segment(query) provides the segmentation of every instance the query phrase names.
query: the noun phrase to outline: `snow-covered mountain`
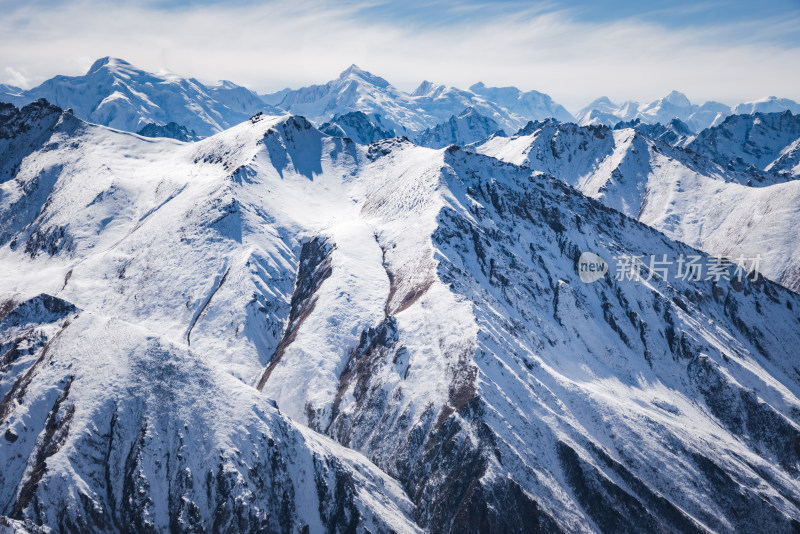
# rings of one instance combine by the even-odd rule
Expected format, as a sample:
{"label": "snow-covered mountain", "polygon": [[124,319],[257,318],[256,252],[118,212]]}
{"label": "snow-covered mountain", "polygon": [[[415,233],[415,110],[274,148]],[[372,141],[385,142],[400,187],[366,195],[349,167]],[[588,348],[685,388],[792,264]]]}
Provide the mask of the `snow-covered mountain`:
{"label": "snow-covered mountain", "polygon": [[777,113],[760,113],[728,116],[720,125],[702,131],[685,146],[728,169],[749,172],[753,169],[784,175],[790,178],[800,175],[794,168],[798,164],[797,147],[800,142],[800,116],[788,111]]}
{"label": "snow-covered mountain", "polygon": [[[253,387],[234,377],[251,357],[252,374],[263,366],[256,353],[234,358],[237,335],[221,354],[203,347],[213,333],[202,326],[214,321],[214,306],[227,291],[218,287],[225,280],[242,301],[242,318],[256,313],[260,322],[289,304],[256,298],[258,281],[249,275],[257,264],[268,281],[270,271],[289,268],[287,249],[245,245],[235,253],[236,225],[224,220],[237,205],[227,189],[231,174],[220,160],[219,139],[197,148],[171,140],[152,140],[87,124],[58,109],[38,102],[18,112],[3,111],[3,136],[18,164],[16,172],[4,174],[0,188],[3,270],[0,313],[0,501],[3,515],[29,519],[61,531],[346,531],[419,531],[409,519],[414,508],[400,486],[363,457],[291,421]],[[115,274],[93,290],[91,280],[110,267]],[[225,273],[207,271],[217,260],[232,261]],[[243,334],[269,340],[268,325]],[[269,281],[273,291],[284,287],[276,280]],[[193,250],[193,258],[172,256]]]}
{"label": "snow-covered mountain", "polygon": [[395,132],[385,126],[379,115],[368,115],[360,111],[355,111],[341,115],[337,115],[329,122],[325,123],[320,126],[320,131],[328,135],[336,137],[347,137],[360,144],[369,144],[384,139],[395,137]]}
{"label": "snow-covered mountain", "polygon": [[493,138],[477,148],[478,152],[555,176],[606,205],[654,227],[675,239],[711,253],[733,258],[762,256],[761,273],[796,291],[800,290],[800,248],[793,231],[800,223],[800,182],[790,182],[753,170],[742,172],[718,164],[695,152],[671,146],[636,128],[613,130],[604,126],[579,127],[573,124],[552,124],[509,138]]}
{"label": "snow-covered mountain", "polygon": [[[577,268],[580,254],[589,250],[610,262],[627,255],[689,256],[699,253],[587,197],[553,177],[453,147],[435,151],[396,137],[366,146],[318,132],[305,118],[259,116],[198,143],[151,139],[86,123],[40,102],[20,112],[2,107],[4,165],[0,188],[0,441],[0,514],[66,531],[163,531],[512,532],[790,531],[800,520],[800,483],[794,474],[800,459],[800,386],[794,349],[800,341],[800,296],[766,280],[683,280],[643,268],[642,276],[583,283]],[[627,131],[563,125],[613,150]]]}
{"label": "snow-covered mountain", "polygon": [[586,107],[579,111],[576,117],[577,123],[584,126],[597,125],[607,125],[611,126],[621,121],[630,121],[634,119],[638,110],[638,103],[634,102],[626,102],[621,105],[614,104],[608,97],[604,96],[593,101]]}
{"label": "snow-covered mountain", "polygon": [[0,84],[0,101],[22,106],[43,97],[64,109],[71,108],[80,119],[135,133],[151,123],[162,127],[172,121],[203,138],[246,120],[257,112],[278,115],[288,112],[306,117],[314,124],[321,125],[332,121],[334,116],[359,111],[369,116],[382,116],[381,129],[412,138],[424,131],[446,122],[467,108],[474,108],[477,113],[494,121],[506,132],[517,131],[529,122],[553,118],[561,122],[576,122],[581,125],[609,125],[636,120],[648,124],[666,124],[677,118],[695,132],[718,125],[729,115],[789,110],[800,114],[800,105],[790,100],[772,97],[731,107],[712,101],[699,105],[692,104],[684,94],[674,91],[664,97],[642,105],[631,101],[618,105],[605,96],[595,100],[574,117],[548,95],[535,91],[522,91],[514,87],[490,87],[479,81],[467,90],[424,81],[410,94],[397,89],[384,79],[351,64],[336,79],[323,84],[259,95],[230,81],[222,81],[210,85],[168,73],[146,73],[123,60],[105,57],[97,60],[85,76],[57,76],[30,90]]}
{"label": "snow-covered mountain", "polygon": [[[534,117],[527,117],[509,109],[502,105],[474,92],[437,84],[428,81],[424,81],[410,94],[419,108],[424,110],[434,118],[434,124],[427,125],[431,128],[446,122],[453,116],[457,116],[466,109],[473,108],[480,114],[498,123],[500,127],[514,131],[531,118],[536,118],[547,115],[549,111],[543,108],[536,110]],[[515,88],[507,88],[518,93],[523,94]],[[475,87],[482,87],[481,83]]]}
{"label": "snow-covered mountain", "polygon": [[674,146],[682,146],[694,139],[695,135],[689,126],[679,119],[675,118],[665,124],[657,123],[652,124],[644,122],[638,118],[630,121],[620,122],[614,125],[614,130],[633,128],[640,132],[650,139],[659,140]]}
{"label": "snow-covered mountain", "polygon": [[451,116],[448,121],[423,131],[414,138],[414,142],[419,145],[431,148],[442,148],[454,144],[463,146],[484,141],[493,135],[505,136],[505,133],[494,120],[479,114],[475,109],[470,107],[461,112],[458,116]]}
{"label": "snow-covered mountain", "polygon": [[123,60],[106,57],[97,60],[84,76],[57,76],[32,89],[16,94],[0,92],[0,100],[21,106],[41,98],[65,109],[71,108],[76,116],[87,121],[127,131],[138,132],[148,124],[164,125],[174,122],[202,136],[208,136],[246,120],[257,112],[281,113],[264,103],[253,92],[229,82],[223,82],[209,87],[194,79],[182,78],[173,74],[156,74],[143,71]]}
{"label": "snow-covered mountain", "polygon": [[685,95],[677,91],[673,91],[666,96],[653,101],[644,105],[638,110],[636,117],[648,123],[660,123],[665,124],[674,118],[683,120],[687,120],[693,111],[693,105]]}
{"label": "snow-covered mountain", "polygon": [[733,108],[733,113],[738,114],[769,113],[783,112],[787,110],[795,114],[800,114],[800,104],[792,100],[784,98],[779,98],[774,96],[770,96],[759,100],[743,103],[738,105]]}
{"label": "snow-covered mountain", "polygon": [[313,85],[299,89],[286,91],[277,106],[292,113],[303,116],[319,124],[328,122],[336,115],[343,115],[352,111],[361,111],[366,114],[380,115],[388,126],[399,134],[421,130],[429,126],[434,119],[415,105],[411,97],[395,88],[385,80],[361,69],[357,65],[352,65],[341,73],[339,77],[323,85]]}
{"label": "snow-covered mountain", "polygon": [[796,113],[800,112],[800,104],[788,99],[780,99],[772,97],[757,101],[745,103],[730,107],[718,102],[709,101],[700,105],[692,104],[685,95],[677,91],[673,91],[667,96],[642,105],[636,102],[626,102],[618,106],[605,96],[594,101],[584,108],[575,116],[579,125],[604,125],[613,126],[619,122],[631,121],[637,119],[646,124],[666,124],[676,118],[687,124],[692,131],[696,133],[710,127],[719,125],[728,116],[734,114],[752,114],[758,112],[781,112],[787,110]]}
{"label": "snow-covered mountain", "polygon": [[484,83],[480,82],[470,86],[470,91],[484,97],[487,101],[492,102],[527,120],[539,120],[551,117],[563,122],[575,120],[571,114],[562,106],[553,101],[550,96],[533,90],[524,92],[514,87],[487,87]]}
{"label": "snow-covered mountain", "polygon": [[712,101],[708,101],[702,104],[693,106],[693,111],[686,121],[690,128],[695,132],[699,132],[707,128],[716,126],[722,122],[726,117],[735,112],[734,110],[722,103]]}
{"label": "snow-covered mountain", "polygon": [[765,168],[766,171],[782,176],[794,178],[800,177],[800,138],[781,150],[779,157]]}
{"label": "snow-covered mountain", "polygon": [[[384,79],[368,72],[352,64],[338,78],[323,85],[315,85],[265,96],[266,100],[292,113],[304,116],[318,125],[328,121],[334,116],[354,111],[380,115],[386,124],[397,133],[410,136],[449,120],[451,116],[458,115],[466,108],[473,107],[479,113],[495,121],[504,129],[515,131],[530,120],[555,116],[562,120],[572,120],[571,115],[548,96],[535,91],[523,92],[513,87],[501,88],[490,88],[481,83],[476,84],[468,91],[424,81],[411,95],[400,91]],[[280,101],[274,95],[281,95]]]}

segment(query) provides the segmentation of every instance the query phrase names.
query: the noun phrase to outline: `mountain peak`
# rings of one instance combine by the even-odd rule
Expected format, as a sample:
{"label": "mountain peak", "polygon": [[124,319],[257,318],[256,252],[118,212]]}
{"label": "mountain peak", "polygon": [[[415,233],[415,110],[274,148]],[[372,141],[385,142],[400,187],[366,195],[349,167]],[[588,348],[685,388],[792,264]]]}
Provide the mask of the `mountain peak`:
{"label": "mountain peak", "polygon": [[338,78],[340,80],[353,79],[353,78],[365,81],[380,88],[384,88],[390,85],[388,81],[361,68],[355,64],[351,64],[348,68],[341,72]]}
{"label": "mountain peak", "polygon": [[469,87],[469,90],[477,94],[482,90],[486,88],[486,85],[482,82],[478,82]]}
{"label": "mountain peak", "polygon": [[676,90],[672,90],[663,100],[676,106],[685,107],[691,107],[691,103],[686,95]]}
{"label": "mountain peak", "polygon": [[436,86],[434,83],[427,80],[424,80],[411,94],[411,96],[424,96],[430,93]]}
{"label": "mountain peak", "polygon": [[371,74],[365,71],[355,64],[352,64],[342,72],[339,77],[341,78],[345,78],[351,75],[362,75],[366,74],[369,75]]}
{"label": "mountain peak", "polygon": [[130,63],[124,60],[118,58],[114,58],[107,56],[99,59],[94,62],[86,74],[91,74],[98,71],[106,66],[113,67],[119,66],[132,67]]}
{"label": "mountain peak", "polygon": [[603,104],[615,107],[618,107],[609,97],[605,96],[601,96],[590,103],[587,107],[591,107]]}
{"label": "mountain peak", "polygon": [[209,87],[219,89],[237,89],[241,87],[237,84],[231,81],[227,80],[219,80],[214,83],[207,86]]}

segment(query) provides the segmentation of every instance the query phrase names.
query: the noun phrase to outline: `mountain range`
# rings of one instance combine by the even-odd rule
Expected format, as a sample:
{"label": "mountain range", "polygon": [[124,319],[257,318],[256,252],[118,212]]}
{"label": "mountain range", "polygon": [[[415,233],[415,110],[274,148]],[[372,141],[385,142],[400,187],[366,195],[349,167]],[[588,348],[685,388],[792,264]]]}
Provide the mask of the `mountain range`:
{"label": "mountain range", "polygon": [[57,76],[28,91],[12,91],[0,95],[0,100],[21,106],[42,98],[65,109],[70,108],[76,116],[88,121],[126,131],[137,132],[149,124],[162,125],[173,122],[205,137],[228,128],[245,120],[258,111],[280,112],[262,102],[255,93],[229,82],[221,82],[215,85],[206,85],[195,79],[188,79],[167,73],[148,73],[123,60],[106,57],[97,60],[84,76]]}
{"label": "mountain range", "polygon": [[[119,95],[99,108],[57,106],[33,89],[0,106],[0,505],[0,528],[16,532],[793,532],[800,529],[800,382],[796,351],[800,338],[800,252],[794,232],[800,222],[800,117],[791,111],[735,113],[698,132],[666,109],[684,105],[677,96],[608,124],[578,125],[544,94],[475,84],[468,92],[426,82],[410,95],[354,66],[330,83],[262,97],[231,83],[208,85],[167,75],[149,75],[117,60],[103,59],[87,75],[43,84],[55,97],[97,99],[112,88]],[[697,277],[679,273],[686,258],[705,268]],[[180,92],[182,100],[155,99],[146,91]]]}
{"label": "mountain range", "polygon": [[650,126],[613,129],[606,126],[580,126],[549,121],[533,123],[519,134],[507,138],[493,137],[475,148],[476,152],[554,176],[605,205],[648,224],[675,239],[708,252],[732,258],[763,256],[762,273],[796,291],[800,290],[800,248],[792,230],[799,224],[800,184],[797,163],[790,172],[789,154],[800,138],[800,116],[783,113],[730,116],[721,125],[706,130],[680,147],[668,144]]}
{"label": "mountain range", "polygon": [[772,96],[759,100],[739,104],[731,107],[718,102],[709,101],[699,105],[691,103],[685,94],[673,90],[668,96],[641,105],[637,102],[627,101],[620,105],[614,103],[606,97],[599,98],[577,113],[576,122],[581,125],[590,125],[601,124],[612,126],[621,121],[629,121],[637,119],[646,124],[666,124],[676,118],[686,123],[691,130],[696,133],[710,127],[718,126],[728,115],[779,112],[788,110],[795,114],[800,113],[800,104],[791,100]]}
{"label": "mountain range", "polygon": [[447,122],[470,108],[480,115],[494,121],[498,127],[511,135],[531,121],[553,118],[561,122],[575,122],[581,125],[604,124],[612,126],[621,121],[639,120],[647,124],[666,124],[676,118],[686,123],[693,133],[718,124],[728,115],[791,110],[795,114],[800,113],[800,105],[791,100],[771,97],[730,107],[714,101],[695,106],[684,94],[674,91],[663,98],[641,105],[635,101],[617,105],[605,97],[596,100],[574,116],[547,95],[536,91],[522,91],[514,87],[489,87],[480,81],[466,90],[425,81],[409,94],[401,91],[382,78],[353,65],[344,70],[336,79],[323,84],[259,95],[252,91],[228,81],[205,84],[194,78],[184,78],[171,73],[148,73],[121,59],[107,57],[97,60],[84,76],[57,76],[28,91],[11,86],[0,86],[0,100],[20,106],[42,98],[65,109],[71,109],[81,119],[127,131],[138,132],[149,124],[163,126],[173,122],[202,137],[206,137],[243,121],[259,111],[274,116],[288,113],[303,116],[318,126],[333,120],[334,116],[360,111],[368,115],[381,117],[383,129],[411,138]]}

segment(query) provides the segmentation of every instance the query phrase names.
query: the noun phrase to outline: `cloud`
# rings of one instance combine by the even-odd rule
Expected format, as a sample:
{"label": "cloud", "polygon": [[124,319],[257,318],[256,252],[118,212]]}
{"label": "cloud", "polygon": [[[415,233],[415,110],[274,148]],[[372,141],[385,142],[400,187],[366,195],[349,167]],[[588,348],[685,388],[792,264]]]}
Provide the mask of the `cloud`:
{"label": "cloud", "polygon": [[25,89],[29,88],[29,84],[27,78],[23,74],[16,70],[10,67],[4,67],[4,78],[2,79],[2,83]]}
{"label": "cloud", "polygon": [[327,81],[353,62],[408,91],[424,79],[465,87],[480,80],[493,85],[511,85],[546,92],[573,111],[604,93],[615,100],[656,98],[676,88],[687,93],[692,100],[714,99],[732,103],[774,94],[800,100],[800,72],[794,68],[800,58],[800,47],[770,39],[774,28],[786,34],[800,26],[798,19],[787,15],[781,19],[675,28],[637,17],[602,22],[579,19],[573,12],[539,4],[528,10],[462,9],[465,15],[444,25],[394,17],[380,2],[354,1],[335,4],[306,0],[293,3],[187,4],[167,9],[151,4],[109,3],[98,0],[84,0],[78,3],[56,3],[44,10],[35,3],[13,9],[0,20],[0,65],[24,65],[33,83],[57,73],[82,74],[94,58],[107,55],[121,57],[148,71],[164,69],[203,79],[229,79],[263,92]]}

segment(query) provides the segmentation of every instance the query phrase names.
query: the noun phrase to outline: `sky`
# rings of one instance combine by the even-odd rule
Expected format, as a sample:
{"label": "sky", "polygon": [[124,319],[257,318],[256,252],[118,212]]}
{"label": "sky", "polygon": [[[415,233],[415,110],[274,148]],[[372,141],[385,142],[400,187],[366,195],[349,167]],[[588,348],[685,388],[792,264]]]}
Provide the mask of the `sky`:
{"label": "sky", "polygon": [[478,81],[494,86],[514,85],[547,93],[573,113],[603,94],[618,102],[633,100],[645,102],[679,89],[696,102],[715,100],[731,104],[772,95],[800,100],[800,0],[724,1],[720,0],[623,2],[598,0],[560,1],[409,0],[397,1],[370,0],[266,2],[251,0],[113,0],[0,0],[0,82],[28,89],[57,74],[83,75],[95,59],[105,56],[120,57],[149,72],[167,71],[207,81],[227,79],[262,93],[328,81],[352,63],[386,79],[402,90],[411,91],[423,80],[466,88]]}

